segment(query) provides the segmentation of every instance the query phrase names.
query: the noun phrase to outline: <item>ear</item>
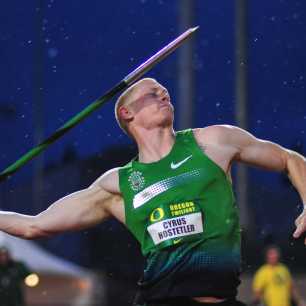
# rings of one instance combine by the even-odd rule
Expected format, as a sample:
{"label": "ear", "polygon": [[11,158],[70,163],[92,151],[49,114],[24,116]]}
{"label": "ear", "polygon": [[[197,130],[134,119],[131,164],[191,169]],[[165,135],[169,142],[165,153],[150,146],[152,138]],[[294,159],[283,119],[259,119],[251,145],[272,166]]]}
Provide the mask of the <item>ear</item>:
{"label": "ear", "polygon": [[128,107],[123,105],[119,109],[119,114],[120,118],[125,119],[123,120],[129,121],[133,119],[133,115],[131,111]]}

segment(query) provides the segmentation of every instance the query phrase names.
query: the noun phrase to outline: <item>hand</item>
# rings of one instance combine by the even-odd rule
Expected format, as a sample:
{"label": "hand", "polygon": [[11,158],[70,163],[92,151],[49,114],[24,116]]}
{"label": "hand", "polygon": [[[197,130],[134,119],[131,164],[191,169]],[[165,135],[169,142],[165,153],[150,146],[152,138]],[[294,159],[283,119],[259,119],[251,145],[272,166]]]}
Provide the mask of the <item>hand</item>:
{"label": "hand", "polygon": [[[296,229],[293,235],[294,238],[299,238],[302,234],[306,232],[306,207],[304,204],[304,209],[303,211],[300,215],[295,221]],[[304,241],[304,242],[306,246],[306,237]]]}

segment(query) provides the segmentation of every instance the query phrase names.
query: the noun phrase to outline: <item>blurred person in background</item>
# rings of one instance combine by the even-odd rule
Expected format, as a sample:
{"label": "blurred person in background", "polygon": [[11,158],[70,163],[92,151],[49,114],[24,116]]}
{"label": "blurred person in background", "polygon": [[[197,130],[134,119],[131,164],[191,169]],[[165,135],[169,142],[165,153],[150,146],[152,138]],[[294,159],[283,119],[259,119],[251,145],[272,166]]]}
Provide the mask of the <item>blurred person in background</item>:
{"label": "blurred person in background", "polygon": [[27,276],[31,274],[31,273],[27,266],[21,262],[15,261],[11,256],[9,250],[5,247],[0,247],[0,306],[24,306],[25,304],[24,294],[23,291],[24,281]]}
{"label": "blurred person in background", "polygon": [[293,280],[289,269],[280,261],[281,257],[280,249],[276,246],[271,245],[265,250],[265,264],[259,268],[255,274],[253,281],[254,305],[277,306],[290,306],[294,305],[301,306],[306,306],[305,302],[302,298]]}
{"label": "blurred person in background", "polygon": [[[35,216],[0,211],[0,230],[19,237],[30,239],[50,236],[67,231],[80,230],[93,226],[111,217],[115,218],[127,226],[138,241],[146,261],[143,278],[139,283],[139,291],[134,305],[159,306],[181,306],[205,305],[236,306],[244,304],[236,300],[237,288],[240,282],[240,242],[241,234],[238,212],[232,188],[231,171],[233,163],[240,162],[276,171],[285,171],[301,197],[301,201],[306,205],[306,159],[294,151],[288,150],[274,143],[258,139],[249,133],[237,127],[226,125],[215,125],[175,132],[173,127],[174,117],[174,109],[167,89],[154,79],[144,78],[128,88],[119,98],[115,106],[115,113],[118,124],[137,144],[139,153],[137,157],[125,166],[112,169],[102,175],[89,187],[58,200],[47,209]],[[303,239],[302,235],[306,230],[306,207],[297,219],[294,237]]]}

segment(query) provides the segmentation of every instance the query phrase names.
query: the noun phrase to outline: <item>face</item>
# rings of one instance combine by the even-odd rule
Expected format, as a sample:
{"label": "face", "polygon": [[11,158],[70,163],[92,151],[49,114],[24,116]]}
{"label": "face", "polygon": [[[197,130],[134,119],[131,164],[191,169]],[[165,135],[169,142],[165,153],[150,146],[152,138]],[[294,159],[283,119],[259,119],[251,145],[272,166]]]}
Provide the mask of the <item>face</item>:
{"label": "face", "polygon": [[146,80],[141,83],[134,90],[130,98],[131,102],[126,105],[133,117],[134,124],[140,125],[147,128],[151,128],[159,126],[165,126],[173,124],[173,118],[174,112],[167,89],[157,82],[152,80]]}
{"label": "face", "polygon": [[278,250],[275,248],[271,248],[270,250],[269,248],[266,254],[266,259],[267,263],[271,265],[275,265],[279,263],[280,258],[280,254]]}

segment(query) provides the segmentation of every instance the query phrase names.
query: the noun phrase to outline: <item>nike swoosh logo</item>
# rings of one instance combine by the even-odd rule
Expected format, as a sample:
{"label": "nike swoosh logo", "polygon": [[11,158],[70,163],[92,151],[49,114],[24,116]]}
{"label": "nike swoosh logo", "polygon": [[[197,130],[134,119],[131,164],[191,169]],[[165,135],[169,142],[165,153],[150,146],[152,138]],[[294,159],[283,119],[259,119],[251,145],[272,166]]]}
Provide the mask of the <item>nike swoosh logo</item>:
{"label": "nike swoosh logo", "polygon": [[173,244],[175,244],[179,243],[182,239],[183,238],[179,239],[175,239],[173,240]]}
{"label": "nike swoosh logo", "polygon": [[177,163],[171,162],[171,169],[173,169],[173,170],[178,168],[179,167],[187,161],[193,156],[191,155],[187,157],[181,161]]}

